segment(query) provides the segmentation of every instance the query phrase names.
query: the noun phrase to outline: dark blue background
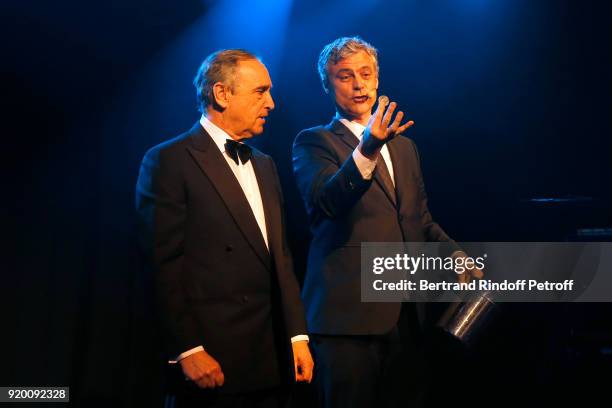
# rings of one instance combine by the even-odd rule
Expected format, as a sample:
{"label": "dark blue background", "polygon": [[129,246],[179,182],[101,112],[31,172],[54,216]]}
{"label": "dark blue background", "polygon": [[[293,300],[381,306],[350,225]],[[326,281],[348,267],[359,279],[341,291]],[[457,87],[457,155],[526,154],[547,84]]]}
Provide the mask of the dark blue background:
{"label": "dark blue background", "polygon": [[[138,0],[95,2],[4,1],[2,5],[2,114],[3,240],[2,285],[4,341],[0,385],[72,385],[73,399],[83,406],[118,406],[157,396],[156,334],[148,296],[150,277],[143,272],[134,232],[133,193],[139,162],[146,149],[187,129],[198,119],[191,80],[202,58],[218,48],[246,47],[260,54],[271,70],[276,108],[256,145],[276,159],[287,198],[291,237],[298,274],[302,276],[309,237],[303,207],[292,180],[290,147],[298,130],[330,121],[334,107],[320,86],[315,65],[321,47],[338,36],[358,34],[380,49],[380,90],[398,102],[416,124],[409,134],[419,146],[432,214],[453,237],[460,241],[567,240],[580,228],[611,228],[611,79],[610,6],[608,2],[555,0],[343,1],[195,1]],[[515,393],[520,401],[531,390],[556,390],[585,378],[591,385],[574,389],[573,395],[586,396],[596,393],[598,381],[610,376],[611,318],[603,304],[584,309],[574,305],[552,306],[525,305],[511,309],[472,356],[477,370],[485,368],[495,375],[478,374],[493,396],[519,375],[523,383]],[[532,202],[532,198],[564,198],[570,201]]]}

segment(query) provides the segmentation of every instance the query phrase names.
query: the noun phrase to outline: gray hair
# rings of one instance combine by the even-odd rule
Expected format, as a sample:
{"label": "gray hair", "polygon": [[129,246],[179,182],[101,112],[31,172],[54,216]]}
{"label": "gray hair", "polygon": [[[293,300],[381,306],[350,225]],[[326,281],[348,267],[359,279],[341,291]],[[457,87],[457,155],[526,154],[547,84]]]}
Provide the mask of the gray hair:
{"label": "gray hair", "polygon": [[324,90],[328,93],[328,68],[330,64],[335,64],[342,59],[350,56],[360,51],[364,51],[374,59],[377,76],[379,69],[378,60],[377,56],[378,52],[376,48],[358,36],[354,36],[352,37],[340,37],[324,47],[320,54],[317,65],[318,71]]}
{"label": "gray hair", "polygon": [[240,61],[258,59],[258,57],[252,53],[243,49],[229,49],[217,51],[211,54],[202,62],[194,79],[193,83],[196,89],[197,97],[198,110],[204,114],[206,108],[214,103],[213,87],[215,83],[221,82],[227,85],[232,92],[235,86],[234,82],[236,67]]}

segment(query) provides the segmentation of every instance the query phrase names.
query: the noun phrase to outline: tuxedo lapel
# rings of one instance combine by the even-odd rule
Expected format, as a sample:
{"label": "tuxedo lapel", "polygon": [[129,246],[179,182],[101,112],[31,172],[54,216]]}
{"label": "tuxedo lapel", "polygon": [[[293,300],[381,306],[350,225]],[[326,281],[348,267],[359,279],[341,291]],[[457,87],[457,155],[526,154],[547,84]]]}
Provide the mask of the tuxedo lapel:
{"label": "tuxedo lapel", "polygon": [[280,214],[280,204],[277,198],[277,194],[274,186],[272,182],[276,179],[273,170],[259,151],[253,150],[253,156],[251,160],[253,165],[257,180],[264,210],[265,220],[268,239],[268,245],[272,253],[280,242],[281,222],[277,215]]}
{"label": "tuxedo lapel", "polygon": [[193,147],[187,147],[189,152],[205,175],[211,182],[226,206],[232,217],[246,239],[264,264],[270,268],[270,257],[263,237],[254,215],[241,186],[224,158],[210,137],[198,123],[192,130]]}
{"label": "tuxedo lapel", "polygon": [[357,147],[359,143],[359,139],[344,125],[338,119],[333,119],[331,123],[328,126],[329,130],[338,136],[342,142],[346,144],[352,151]]}
{"label": "tuxedo lapel", "polygon": [[[328,128],[334,133],[339,136],[342,141],[353,150],[359,145],[359,140],[352,132],[337,119],[333,119]],[[396,193],[387,186],[389,183],[385,183],[383,179],[384,175],[379,170],[380,163],[378,163],[374,173],[374,178],[384,192],[387,197],[395,207],[396,203]],[[387,177],[389,177],[389,182],[391,179],[387,170]],[[379,160],[383,160],[381,155]],[[383,162],[382,165],[386,165]],[[390,183],[392,187],[393,183]]]}

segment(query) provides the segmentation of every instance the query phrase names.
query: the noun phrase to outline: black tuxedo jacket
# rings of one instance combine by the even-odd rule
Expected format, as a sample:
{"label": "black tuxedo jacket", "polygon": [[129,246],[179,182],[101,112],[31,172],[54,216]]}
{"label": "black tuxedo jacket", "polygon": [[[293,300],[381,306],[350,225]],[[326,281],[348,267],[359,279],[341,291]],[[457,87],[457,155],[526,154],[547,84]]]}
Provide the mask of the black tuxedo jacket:
{"label": "black tuxedo jacket", "polygon": [[387,144],[393,165],[396,192],[386,189],[378,165],[371,180],[363,179],[351,155],[360,141],[339,121],[334,119],[329,125],[312,128],[300,132],[294,141],[293,152],[294,173],[307,210],[313,235],[302,296],[304,301],[309,329],[312,333],[339,335],[360,335],[383,334],[392,329],[398,320],[401,305],[397,303],[361,303],[360,298],[360,246],[362,242],[445,241],[455,245],[437,223],[433,221],[429,211],[416,147],[409,138],[398,136]]}
{"label": "black tuxedo jacket", "polygon": [[142,239],[151,256],[154,271],[159,313],[166,338],[168,355],[172,357],[200,345],[219,362],[225,375],[225,383],[221,392],[240,392],[278,385],[294,369],[290,354],[290,337],[306,333],[304,313],[285,235],[282,193],[275,166],[271,158],[254,149],[252,160],[263,202],[270,251],[267,247],[248,202],[235,176],[211,137],[197,123],[190,131],[149,150],[143,159],[136,189],[136,202]]}

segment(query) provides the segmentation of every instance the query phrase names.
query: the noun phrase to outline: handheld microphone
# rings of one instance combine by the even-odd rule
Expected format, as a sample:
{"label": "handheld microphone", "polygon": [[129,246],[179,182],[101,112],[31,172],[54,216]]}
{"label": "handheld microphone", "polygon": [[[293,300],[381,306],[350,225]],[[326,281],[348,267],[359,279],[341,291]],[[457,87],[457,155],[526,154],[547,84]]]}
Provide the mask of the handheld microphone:
{"label": "handheld microphone", "polygon": [[375,112],[378,108],[378,106],[381,102],[388,106],[389,102],[389,98],[385,95],[380,95],[377,99],[377,100],[374,106],[373,107],[373,111],[371,112]]}

